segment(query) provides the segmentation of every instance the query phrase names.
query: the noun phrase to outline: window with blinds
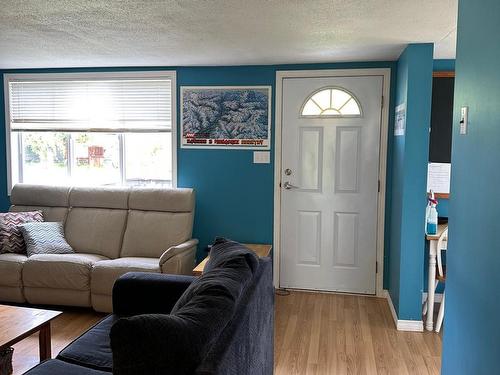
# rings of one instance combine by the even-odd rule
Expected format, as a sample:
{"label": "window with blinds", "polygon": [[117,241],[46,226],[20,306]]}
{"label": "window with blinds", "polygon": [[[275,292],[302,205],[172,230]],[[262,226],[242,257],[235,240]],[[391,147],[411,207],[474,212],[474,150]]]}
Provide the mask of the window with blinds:
{"label": "window with blinds", "polygon": [[18,182],[37,183],[112,185],[174,185],[175,173],[173,162],[175,155],[175,139],[172,134],[175,129],[175,72],[132,72],[114,73],[6,74],[5,95],[8,102],[6,115],[7,125],[10,135],[7,140],[10,159],[10,186]]}
{"label": "window with blinds", "polygon": [[73,79],[69,78],[65,80],[10,80],[9,85],[9,97],[11,130],[27,130],[36,131],[40,130],[75,131],[163,131],[170,130],[172,125],[171,116],[171,79],[100,79]]}

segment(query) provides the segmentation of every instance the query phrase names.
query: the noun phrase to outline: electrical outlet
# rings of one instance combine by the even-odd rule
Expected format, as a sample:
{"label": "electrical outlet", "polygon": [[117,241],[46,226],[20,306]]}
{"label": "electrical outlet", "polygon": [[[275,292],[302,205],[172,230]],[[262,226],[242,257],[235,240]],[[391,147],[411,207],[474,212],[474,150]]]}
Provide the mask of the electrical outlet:
{"label": "electrical outlet", "polygon": [[270,162],[270,152],[268,151],[254,151],[253,156],[253,163],[258,164],[269,164]]}

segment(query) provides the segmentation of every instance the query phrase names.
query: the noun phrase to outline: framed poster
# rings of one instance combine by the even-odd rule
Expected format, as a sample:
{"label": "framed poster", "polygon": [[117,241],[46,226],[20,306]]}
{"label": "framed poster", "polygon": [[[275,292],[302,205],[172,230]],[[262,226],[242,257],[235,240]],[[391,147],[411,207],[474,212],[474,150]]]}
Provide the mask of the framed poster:
{"label": "framed poster", "polygon": [[181,86],[181,148],[213,148],[236,149],[258,149],[269,150],[271,139],[271,86],[185,86]]}

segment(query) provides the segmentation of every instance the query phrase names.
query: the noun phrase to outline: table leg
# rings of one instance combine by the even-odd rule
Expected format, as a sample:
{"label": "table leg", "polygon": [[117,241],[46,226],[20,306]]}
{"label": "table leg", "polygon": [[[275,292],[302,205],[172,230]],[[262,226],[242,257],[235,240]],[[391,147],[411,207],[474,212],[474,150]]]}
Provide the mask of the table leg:
{"label": "table leg", "polygon": [[51,338],[50,321],[42,326],[41,327],[39,334],[39,350],[40,362],[51,358]]}
{"label": "table leg", "polygon": [[428,282],[428,288],[427,311],[426,322],[425,326],[427,331],[433,331],[433,315],[434,311],[435,289],[436,266],[437,242],[439,241],[433,240],[430,243],[429,259]]}

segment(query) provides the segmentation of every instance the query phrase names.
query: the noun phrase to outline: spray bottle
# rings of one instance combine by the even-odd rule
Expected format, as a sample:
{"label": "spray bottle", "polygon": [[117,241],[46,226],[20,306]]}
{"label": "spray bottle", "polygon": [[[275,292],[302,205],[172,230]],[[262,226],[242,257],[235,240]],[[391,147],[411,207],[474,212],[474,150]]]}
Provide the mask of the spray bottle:
{"label": "spray bottle", "polygon": [[436,207],[438,202],[434,195],[434,193],[431,189],[430,196],[428,199],[428,205],[426,211],[426,235],[433,235],[437,234],[438,224],[438,213]]}

